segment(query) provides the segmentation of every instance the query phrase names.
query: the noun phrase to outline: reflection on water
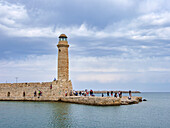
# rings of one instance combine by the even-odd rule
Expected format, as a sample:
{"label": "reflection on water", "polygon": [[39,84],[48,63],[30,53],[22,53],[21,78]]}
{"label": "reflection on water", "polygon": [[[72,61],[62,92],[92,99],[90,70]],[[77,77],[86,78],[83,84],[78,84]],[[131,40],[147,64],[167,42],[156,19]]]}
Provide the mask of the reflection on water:
{"label": "reflection on water", "polygon": [[71,125],[71,121],[72,122],[70,117],[71,113],[70,106],[71,108],[70,104],[67,104],[67,105],[64,103],[57,103],[56,105],[56,103],[52,105],[52,113],[50,117],[49,118],[49,122],[48,127],[58,127],[56,126],[64,127],[68,127]]}
{"label": "reflection on water", "polygon": [[133,105],[121,106],[109,106],[105,107],[99,106],[92,106],[76,104],[67,103],[59,102],[4,102],[0,101],[0,128],[21,128],[19,127],[30,128],[34,127],[37,128],[53,128],[60,127],[58,128],[73,127],[73,128],[78,127],[121,127],[119,128],[126,127],[132,128],[141,127],[169,127],[170,123],[169,119],[170,115],[170,111],[169,107],[170,101],[170,93],[144,93],[140,94],[136,94],[142,96],[149,101]]}

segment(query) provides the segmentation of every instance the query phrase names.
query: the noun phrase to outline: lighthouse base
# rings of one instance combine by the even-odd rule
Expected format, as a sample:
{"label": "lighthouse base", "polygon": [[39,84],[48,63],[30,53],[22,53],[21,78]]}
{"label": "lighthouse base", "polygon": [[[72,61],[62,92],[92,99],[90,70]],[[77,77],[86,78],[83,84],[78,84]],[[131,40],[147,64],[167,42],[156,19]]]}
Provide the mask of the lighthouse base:
{"label": "lighthouse base", "polygon": [[53,81],[52,84],[53,88],[56,90],[57,96],[63,96],[72,94],[73,90],[72,88],[72,84],[71,80],[67,81],[61,81],[63,80],[59,81]]}

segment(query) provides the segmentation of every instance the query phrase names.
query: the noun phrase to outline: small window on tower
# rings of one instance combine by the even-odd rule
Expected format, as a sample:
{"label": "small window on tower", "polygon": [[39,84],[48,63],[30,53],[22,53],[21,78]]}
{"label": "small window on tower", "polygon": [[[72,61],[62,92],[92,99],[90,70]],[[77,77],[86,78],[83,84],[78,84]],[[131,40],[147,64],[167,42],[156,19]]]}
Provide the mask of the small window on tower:
{"label": "small window on tower", "polygon": [[59,51],[60,52],[61,52],[60,48]]}

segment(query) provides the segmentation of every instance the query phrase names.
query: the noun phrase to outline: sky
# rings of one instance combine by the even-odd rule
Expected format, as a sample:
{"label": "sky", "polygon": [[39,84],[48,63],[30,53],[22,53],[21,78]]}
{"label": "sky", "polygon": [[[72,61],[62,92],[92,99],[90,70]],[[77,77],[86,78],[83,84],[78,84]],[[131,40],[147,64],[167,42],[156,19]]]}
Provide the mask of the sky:
{"label": "sky", "polygon": [[68,36],[69,50],[69,58],[70,78],[73,85],[73,89],[78,90],[84,89],[103,90],[128,90],[148,92],[170,92],[170,0],[84,0],[86,1],[78,0],[5,0],[0,0],[0,83],[16,82],[16,77],[18,77],[18,82],[41,82],[52,81],[55,77],[57,78],[57,45],[59,35],[63,33]]}

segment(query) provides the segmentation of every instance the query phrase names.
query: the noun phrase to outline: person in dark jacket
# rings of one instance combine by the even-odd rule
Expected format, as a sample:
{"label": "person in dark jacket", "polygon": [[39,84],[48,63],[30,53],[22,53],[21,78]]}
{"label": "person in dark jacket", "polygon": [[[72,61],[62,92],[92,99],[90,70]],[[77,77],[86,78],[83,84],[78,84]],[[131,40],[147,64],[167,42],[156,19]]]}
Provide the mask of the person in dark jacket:
{"label": "person in dark jacket", "polygon": [[107,95],[109,98],[109,91],[107,91]]}

